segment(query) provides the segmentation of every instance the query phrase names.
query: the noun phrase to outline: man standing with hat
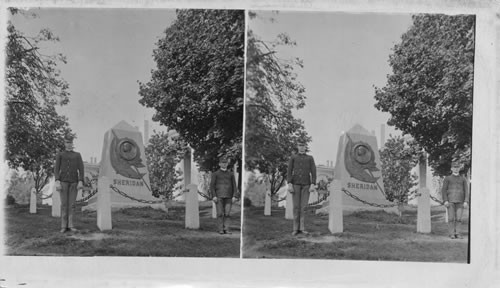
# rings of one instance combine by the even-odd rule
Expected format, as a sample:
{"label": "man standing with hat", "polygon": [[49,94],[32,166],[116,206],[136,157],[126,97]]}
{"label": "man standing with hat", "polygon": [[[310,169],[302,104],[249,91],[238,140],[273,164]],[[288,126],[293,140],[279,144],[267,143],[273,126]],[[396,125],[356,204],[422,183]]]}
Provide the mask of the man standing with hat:
{"label": "man standing with hat", "polygon": [[212,201],[216,204],[218,231],[219,234],[231,234],[229,227],[230,209],[231,211],[232,202],[236,202],[236,196],[238,193],[238,189],[233,172],[229,171],[228,168],[229,160],[225,157],[220,157],[219,164],[220,169],[213,173],[212,173],[210,185],[210,193],[212,197]]}
{"label": "man standing with hat", "polygon": [[74,227],[73,222],[74,208],[78,190],[83,188],[84,170],[83,162],[80,153],[73,151],[74,148],[73,143],[73,137],[68,135],[64,139],[65,151],[57,153],[54,172],[56,183],[56,190],[60,192],[61,206],[61,233],[68,231],[76,232],[77,231]]}
{"label": "man standing with hat", "polygon": [[461,238],[461,237],[457,229],[457,213],[459,209],[466,209],[468,205],[469,193],[468,188],[468,184],[466,178],[458,174],[462,166],[457,162],[453,162],[451,166],[452,175],[446,176],[443,182],[442,191],[441,191],[444,204],[448,211],[448,215],[449,237],[453,239]]}
{"label": "man standing with hat", "polygon": [[297,147],[298,153],[292,156],[288,163],[287,175],[288,189],[293,197],[293,231],[292,235],[296,235],[300,233],[307,234],[309,233],[304,229],[304,223],[305,209],[308,205],[310,192],[315,191],[316,175],[316,167],[314,159],[312,156],[306,154],[306,143],[302,141],[299,142]]}

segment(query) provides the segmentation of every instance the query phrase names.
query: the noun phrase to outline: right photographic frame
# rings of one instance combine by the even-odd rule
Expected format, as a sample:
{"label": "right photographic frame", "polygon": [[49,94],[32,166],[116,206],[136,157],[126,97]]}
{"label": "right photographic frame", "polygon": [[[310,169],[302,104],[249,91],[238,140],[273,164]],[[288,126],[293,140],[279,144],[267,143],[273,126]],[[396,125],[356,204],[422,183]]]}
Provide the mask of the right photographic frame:
{"label": "right photographic frame", "polygon": [[473,124],[473,105],[476,15],[425,13],[417,14],[314,12],[249,10],[247,17],[245,128],[245,176],[242,233],[242,258],[327,259],[470,263],[470,214]]}

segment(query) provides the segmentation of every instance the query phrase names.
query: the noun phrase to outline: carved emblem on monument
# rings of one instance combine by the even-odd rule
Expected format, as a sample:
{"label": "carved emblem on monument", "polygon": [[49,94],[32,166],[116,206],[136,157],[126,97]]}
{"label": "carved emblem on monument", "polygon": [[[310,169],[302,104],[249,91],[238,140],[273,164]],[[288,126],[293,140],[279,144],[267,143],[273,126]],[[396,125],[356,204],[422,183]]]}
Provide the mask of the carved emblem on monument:
{"label": "carved emblem on monument", "polygon": [[140,173],[138,169],[146,166],[142,162],[140,149],[136,142],[132,139],[127,137],[120,138],[113,132],[113,139],[110,145],[110,161],[112,166],[116,173],[125,177],[133,179],[142,179],[146,173]]}
{"label": "carved emblem on monument", "polygon": [[345,148],[345,156],[344,160],[346,169],[350,176],[358,180],[369,183],[376,183],[380,177],[374,177],[371,172],[378,171],[380,170],[376,166],[375,158],[375,154],[373,150],[369,144],[365,142],[361,141],[353,142],[350,136],[347,134],[348,141]]}

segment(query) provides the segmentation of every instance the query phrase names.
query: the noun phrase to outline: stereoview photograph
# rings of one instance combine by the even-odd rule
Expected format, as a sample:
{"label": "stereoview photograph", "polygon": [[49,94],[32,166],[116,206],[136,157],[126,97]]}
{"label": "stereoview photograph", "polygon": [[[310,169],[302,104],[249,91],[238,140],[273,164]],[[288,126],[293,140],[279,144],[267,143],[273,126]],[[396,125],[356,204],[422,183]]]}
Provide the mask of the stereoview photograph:
{"label": "stereoview photograph", "polygon": [[5,207],[5,251],[7,255],[89,256],[240,257],[242,137],[243,129],[245,10],[235,10],[34,8],[28,10],[8,8],[8,36],[6,47],[6,161],[8,166]]}
{"label": "stereoview photograph", "polygon": [[475,15],[342,13],[325,12],[249,11],[247,40],[244,214],[242,257],[247,258],[282,258],[416,261],[469,263],[469,218],[474,60]]}

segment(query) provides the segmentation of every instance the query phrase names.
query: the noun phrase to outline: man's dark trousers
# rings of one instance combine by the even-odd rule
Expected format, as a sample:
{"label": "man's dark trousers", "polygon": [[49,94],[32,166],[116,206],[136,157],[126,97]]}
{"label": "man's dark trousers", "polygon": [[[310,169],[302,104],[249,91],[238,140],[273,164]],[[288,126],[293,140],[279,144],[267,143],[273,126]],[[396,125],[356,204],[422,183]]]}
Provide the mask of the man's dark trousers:
{"label": "man's dark trousers", "polygon": [[293,191],[294,189],[293,198],[293,231],[304,231],[304,217],[305,209],[308,205],[310,192],[309,191],[310,185],[297,185],[293,184]]}
{"label": "man's dark trousers", "polygon": [[219,231],[229,231],[229,224],[230,212],[232,205],[232,198],[218,198],[216,205],[217,215],[218,232]]}
{"label": "man's dark trousers", "polygon": [[463,209],[463,202],[458,203],[450,202],[449,201],[449,206],[447,207],[448,217],[448,223],[449,235],[452,236],[458,234],[459,234],[458,227],[458,220],[459,220],[457,216],[459,210]]}
{"label": "man's dark trousers", "polygon": [[77,196],[77,182],[72,183],[70,182],[64,182],[60,181],[61,187],[60,195],[61,203],[61,229],[70,228],[74,228],[73,223],[74,208]]}

